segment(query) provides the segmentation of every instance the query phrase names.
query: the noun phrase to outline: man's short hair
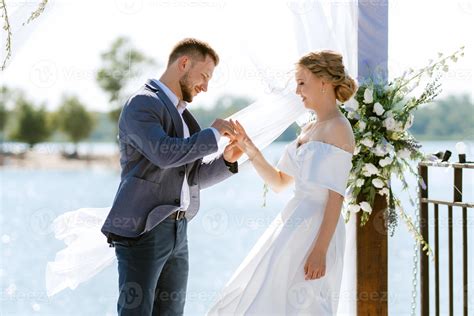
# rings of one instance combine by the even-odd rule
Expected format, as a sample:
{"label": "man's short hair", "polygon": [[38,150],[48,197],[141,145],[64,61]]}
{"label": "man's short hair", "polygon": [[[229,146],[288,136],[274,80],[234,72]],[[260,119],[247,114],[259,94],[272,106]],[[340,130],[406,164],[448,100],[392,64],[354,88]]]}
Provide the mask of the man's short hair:
{"label": "man's short hair", "polygon": [[213,60],[216,66],[217,66],[219,62],[219,58],[217,54],[211,46],[207,43],[203,41],[197,39],[191,38],[187,38],[178,42],[174,47],[172,51],[169,56],[168,62],[168,66],[169,66],[180,57],[186,55],[190,56],[195,59],[204,60],[206,56],[210,56]]}

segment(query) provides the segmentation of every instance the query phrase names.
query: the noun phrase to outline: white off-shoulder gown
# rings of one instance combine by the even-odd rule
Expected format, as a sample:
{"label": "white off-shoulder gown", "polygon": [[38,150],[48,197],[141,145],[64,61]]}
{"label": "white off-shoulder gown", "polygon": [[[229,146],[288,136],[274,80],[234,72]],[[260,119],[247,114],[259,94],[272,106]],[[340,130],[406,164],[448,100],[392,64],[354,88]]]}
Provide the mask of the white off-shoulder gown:
{"label": "white off-shoulder gown", "polygon": [[297,148],[297,139],[287,145],[283,154],[277,165],[280,170],[294,177],[295,182],[294,195],[260,238],[217,297],[216,301],[207,313],[208,316],[221,315],[336,315],[343,267],[345,240],[345,224],[342,215],[339,219],[328,249],[326,259],[326,275],[319,279],[311,280],[304,280],[304,265],[318,234],[323,218],[329,190],[345,195],[347,182],[352,165],[352,154],[334,145],[319,141],[308,141]]}

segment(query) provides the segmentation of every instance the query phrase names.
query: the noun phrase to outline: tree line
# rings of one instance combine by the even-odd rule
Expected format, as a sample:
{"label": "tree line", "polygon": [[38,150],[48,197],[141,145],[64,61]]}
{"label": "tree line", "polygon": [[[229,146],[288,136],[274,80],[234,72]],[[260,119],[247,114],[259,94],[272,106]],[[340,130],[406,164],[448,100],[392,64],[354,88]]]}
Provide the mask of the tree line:
{"label": "tree line", "polygon": [[[111,110],[107,113],[88,111],[86,106],[77,96],[67,95],[63,97],[56,111],[47,111],[45,104],[35,104],[22,91],[4,86],[0,88],[0,143],[4,141],[16,141],[28,144],[30,148],[41,142],[50,141],[70,141],[76,145],[74,156],[77,156],[77,144],[81,141],[97,141],[112,142],[116,141],[117,123],[121,108],[127,97],[127,87],[132,80],[138,77],[143,69],[158,65],[156,61],[134,48],[130,40],[124,37],[120,37],[115,40],[109,49],[101,54],[101,65],[96,74],[96,81],[98,85],[108,97]],[[474,139],[474,107],[471,96],[466,94],[449,96],[417,110],[413,126],[409,129],[419,140]],[[215,118],[225,118],[245,107],[253,101],[245,97],[232,95],[224,95],[217,99],[214,105],[208,108],[193,105],[192,112],[202,127],[210,126]],[[286,141],[293,140],[297,135],[299,128],[294,122],[276,141]]]}

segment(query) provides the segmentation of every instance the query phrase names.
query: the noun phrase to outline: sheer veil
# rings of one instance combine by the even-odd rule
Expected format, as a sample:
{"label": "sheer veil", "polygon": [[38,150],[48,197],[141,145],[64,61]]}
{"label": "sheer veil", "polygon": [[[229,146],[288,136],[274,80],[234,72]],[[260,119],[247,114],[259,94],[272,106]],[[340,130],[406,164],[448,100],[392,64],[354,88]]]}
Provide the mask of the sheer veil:
{"label": "sheer veil", "polygon": [[[285,43],[286,46],[292,46],[294,53],[291,60],[280,60],[283,67],[289,71],[278,77],[265,75],[272,72],[259,72],[268,89],[266,95],[228,118],[239,120],[246,129],[250,137],[259,148],[263,149],[270,144],[294,122],[304,125],[308,118],[308,112],[294,92],[295,86],[291,70],[298,58],[307,52],[322,49],[332,49],[342,53],[347,70],[353,77],[357,77],[357,2],[353,0],[337,1],[309,0],[296,0],[292,1],[275,1],[271,6],[285,6],[293,23],[294,31],[292,38],[293,42]],[[47,295],[51,296],[67,288],[73,289],[96,274],[115,261],[114,249],[109,247],[100,229],[108,212],[109,208],[83,208],[62,214],[53,221],[52,226],[55,237],[65,243],[66,247],[57,253],[54,261],[47,264],[46,271],[46,283]],[[352,219],[346,226],[346,241],[345,262],[338,314],[352,314],[355,309],[355,257],[355,223]],[[247,42],[246,52],[257,68],[271,69],[276,66],[267,63],[265,56],[270,52],[252,50],[252,45]],[[222,137],[218,152],[204,157],[204,162],[210,162],[222,153],[228,140]],[[238,162],[242,165],[246,165],[247,158],[244,154]]]}

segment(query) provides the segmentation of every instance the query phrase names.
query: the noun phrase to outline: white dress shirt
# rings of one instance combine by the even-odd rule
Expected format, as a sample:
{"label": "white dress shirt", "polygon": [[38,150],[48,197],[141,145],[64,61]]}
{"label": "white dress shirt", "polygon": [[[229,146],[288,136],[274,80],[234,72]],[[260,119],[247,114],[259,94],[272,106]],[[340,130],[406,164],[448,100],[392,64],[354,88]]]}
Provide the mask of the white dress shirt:
{"label": "white dress shirt", "polygon": [[[186,108],[187,102],[178,99],[178,98],[165,84],[158,80],[154,79],[152,80],[160,87],[170,100],[177,109],[180,115],[182,121],[184,138],[190,137],[189,129],[186,123],[183,118],[182,114]],[[180,197],[181,205],[181,209],[186,211],[189,206],[190,200],[189,184],[188,186],[186,172],[185,174],[181,194],[181,199]],[[221,136],[218,130],[213,127],[209,127],[214,133],[218,144]]]}

